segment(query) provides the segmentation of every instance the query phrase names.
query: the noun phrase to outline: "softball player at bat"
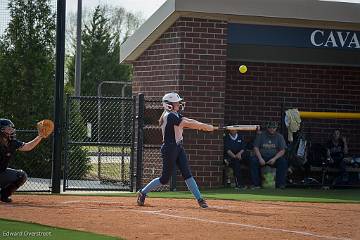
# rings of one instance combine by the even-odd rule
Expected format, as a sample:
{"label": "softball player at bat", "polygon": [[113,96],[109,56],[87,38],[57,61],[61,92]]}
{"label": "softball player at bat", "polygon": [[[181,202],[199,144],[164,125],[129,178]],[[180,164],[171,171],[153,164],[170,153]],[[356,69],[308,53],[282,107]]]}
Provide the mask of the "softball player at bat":
{"label": "softball player at bat", "polygon": [[173,92],[165,94],[162,100],[164,111],[159,121],[162,131],[163,139],[163,143],[161,147],[161,154],[163,163],[162,174],[161,176],[154,179],[143,188],[138,191],[137,196],[137,203],[140,207],[144,205],[147,193],[159,186],[167,184],[170,178],[176,163],[180,170],[187,186],[197,200],[198,203],[201,208],[207,208],[208,206],[206,202],[202,197],[197,184],[191,173],[188,163],[188,160],[183,145],[183,128],[188,128],[206,131],[214,131],[214,126],[199,122],[195,120],[184,117],[179,113],[180,110],[184,110],[185,104],[182,100],[184,100],[176,93]]}
{"label": "softball player at bat", "polygon": [[0,179],[1,197],[0,199],[2,202],[9,203],[13,201],[10,197],[14,192],[26,182],[27,178],[27,174],[22,170],[16,170],[8,167],[9,162],[13,159],[15,154],[16,150],[23,151],[30,151],[41,142],[42,137],[40,136],[35,137],[32,141],[26,143],[16,139],[16,133],[14,124],[8,119],[0,118]]}

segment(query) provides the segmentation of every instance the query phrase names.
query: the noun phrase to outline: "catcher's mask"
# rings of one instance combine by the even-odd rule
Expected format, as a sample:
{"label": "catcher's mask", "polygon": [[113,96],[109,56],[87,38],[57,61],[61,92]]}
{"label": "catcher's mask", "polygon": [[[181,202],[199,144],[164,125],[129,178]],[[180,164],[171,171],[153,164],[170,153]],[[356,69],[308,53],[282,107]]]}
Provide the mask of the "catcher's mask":
{"label": "catcher's mask", "polygon": [[183,100],[177,93],[173,92],[172,93],[168,93],[163,96],[162,101],[163,106],[165,110],[170,111],[174,110],[173,109],[173,103],[179,102],[180,106],[179,107],[180,110],[184,110],[185,108],[185,102],[183,102]]}
{"label": "catcher's mask", "polygon": [[1,137],[3,137],[7,139],[11,140],[16,138],[16,132],[15,127],[11,120],[2,118],[0,120],[0,133]]}

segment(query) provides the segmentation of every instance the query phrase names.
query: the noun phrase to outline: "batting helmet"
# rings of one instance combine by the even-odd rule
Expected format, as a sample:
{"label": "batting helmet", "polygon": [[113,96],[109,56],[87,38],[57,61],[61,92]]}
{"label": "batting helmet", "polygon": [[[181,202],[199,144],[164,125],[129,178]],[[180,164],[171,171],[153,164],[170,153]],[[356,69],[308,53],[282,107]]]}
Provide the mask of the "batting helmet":
{"label": "batting helmet", "polygon": [[15,139],[16,135],[15,126],[10,119],[0,118],[0,133],[2,137],[5,137],[9,139]]}
{"label": "batting helmet", "polygon": [[185,106],[185,102],[182,102],[183,98],[180,97],[179,94],[175,93],[176,92],[172,92],[164,95],[162,99],[162,103],[165,110],[171,111],[173,108],[172,102],[173,103],[180,102],[180,109],[183,110],[184,110]]}

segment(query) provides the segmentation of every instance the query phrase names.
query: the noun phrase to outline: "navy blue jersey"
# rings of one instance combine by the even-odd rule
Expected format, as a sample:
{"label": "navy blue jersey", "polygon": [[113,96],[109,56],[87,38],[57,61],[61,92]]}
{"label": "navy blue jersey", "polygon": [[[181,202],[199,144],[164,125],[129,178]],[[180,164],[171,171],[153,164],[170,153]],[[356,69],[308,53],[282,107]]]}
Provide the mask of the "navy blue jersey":
{"label": "navy blue jersey", "polygon": [[0,145],[0,172],[1,172],[5,171],[8,166],[9,162],[14,158],[14,154],[16,151],[18,149],[24,145],[25,143],[18,140],[11,140],[8,146],[2,145]]}
{"label": "navy blue jersey", "polygon": [[337,159],[344,158],[345,150],[345,144],[342,139],[339,139],[338,144],[335,145],[333,141],[331,140],[330,139],[326,145],[330,152],[331,158],[335,158]]}
{"label": "navy blue jersey", "polygon": [[226,154],[229,149],[232,153],[236,154],[240,152],[240,151],[245,149],[245,144],[243,140],[241,135],[239,134],[238,133],[235,139],[233,139],[231,138],[230,134],[227,134],[224,140],[224,149]]}
{"label": "navy blue jersey", "polygon": [[183,139],[182,132],[183,134],[183,128],[179,126],[182,120],[182,115],[178,113],[174,112],[165,112],[163,116],[163,123],[161,127],[162,128],[163,140],[164,144],[175,144],[181,142]]}

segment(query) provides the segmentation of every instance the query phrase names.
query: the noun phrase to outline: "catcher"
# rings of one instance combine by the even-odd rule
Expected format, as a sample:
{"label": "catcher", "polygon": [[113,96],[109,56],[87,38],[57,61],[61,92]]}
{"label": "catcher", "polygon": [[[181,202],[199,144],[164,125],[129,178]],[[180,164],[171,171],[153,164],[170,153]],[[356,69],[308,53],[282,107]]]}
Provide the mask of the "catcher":
{"label": "catcher", "polygon": [[19,170],[8,168],[8,164],[14,157],[16,150],[23,151],[30,151],[36,147],[40,142],[44,138],[48,137],[52,133],[54,126],[51,120],[45,120],[41,121],[37,124],[38,132],[38,136],[32,140],[26,143],[16,139],[16,132],[14,124],[8,119],[0,118],[0,179],[1,197],[0,199],[2,202],[9,203],[13,201],[10,197],[14,192],[26,182],[27,178],[27,174],[23,170]]}

